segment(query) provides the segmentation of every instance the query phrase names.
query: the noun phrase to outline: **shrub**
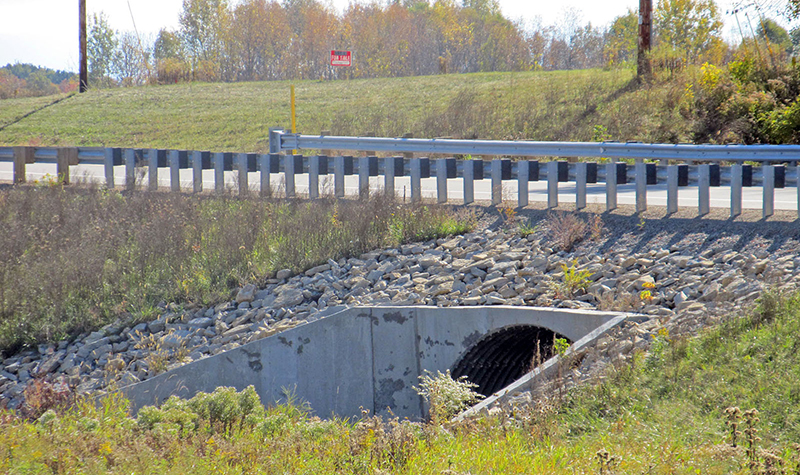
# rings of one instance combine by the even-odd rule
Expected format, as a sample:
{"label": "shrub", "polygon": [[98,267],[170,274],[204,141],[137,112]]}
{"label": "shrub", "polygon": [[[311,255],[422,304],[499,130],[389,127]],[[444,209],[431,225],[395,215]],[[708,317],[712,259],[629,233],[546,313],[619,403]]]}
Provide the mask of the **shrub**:
{"label": "shrub", "polygon": [[437,425],[444,423],[465,409],[479,401],[484,397],[473,390],[478,386],[466,380],[466,376],[462,376],[457,379],[453,379],[448,369],[444,374],[438,371],[435,375],[426,370],[424,375],[420,376],[420,387],[414,387],[415,391],[429,403],[429,419],[432,424]]}
{"label": "shrub", "polygon": [[555,246],[562,251],[568,252],[572,250],[574,246],[580,242],[586,237],[588,226],[586,222],[575,213],[557,213],[548,214],[545,225]]}

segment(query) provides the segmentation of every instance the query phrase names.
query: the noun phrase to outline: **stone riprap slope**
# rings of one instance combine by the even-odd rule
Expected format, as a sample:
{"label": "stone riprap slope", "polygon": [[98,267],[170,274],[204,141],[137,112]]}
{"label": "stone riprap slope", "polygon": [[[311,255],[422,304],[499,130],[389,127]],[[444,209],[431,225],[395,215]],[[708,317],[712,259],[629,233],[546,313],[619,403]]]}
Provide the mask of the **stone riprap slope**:
{"label": "stone riprap slope", "polygon": [[[522,236],[517,225],[497,219],[470,234],[372,252],[353,259],[330,261],[298,275],[283,270],[261,288],[249,284],[238,291],[234,300],[208,308],[185,308],[169,303],[157,320],[132,326],[113,324],[78,339],[40,347],[5,358],[0,366],[0,402],[18,408],[27,384],[36,376],[68,384],[82,394],[135,383],[181,363],[207,357],[317,318],[323,310],[334,306],[421,305],[456,306],[487,305],[539,306],[634,311],[657,317],[599,342],[603,353],[583,363],[582,369],[597,372],[608,362],[624,358],[635,348],[645,346],[659,326],[667,326],[671,335],[691,333],[723,316],[732,315],[750,306],[767,286],[792,291],[800,284],[800,260],[797,223],[733,221],[718,219],[648,219],[622,213],[602,215],[604,226],[593,241],[588,236],[571,253],[553,249],[553,231],[544,212],[533,210],[525,218],[539,224],[533,233]],[[572,290],[565,281],[564,270],[586,271],[587,289]]]}

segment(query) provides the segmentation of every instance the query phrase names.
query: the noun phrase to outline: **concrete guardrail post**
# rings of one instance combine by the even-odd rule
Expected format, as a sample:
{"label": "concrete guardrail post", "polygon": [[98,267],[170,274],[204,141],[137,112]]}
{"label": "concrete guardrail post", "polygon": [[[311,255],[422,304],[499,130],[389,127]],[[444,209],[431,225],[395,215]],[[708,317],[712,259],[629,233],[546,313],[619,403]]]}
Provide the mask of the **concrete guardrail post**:
{"label": "concrete guardrail post", "polygon": [[436,173],[437,195],[437,203],[446,203],[448,198],[447,193],[448,193],[447,178],[447,162],[445,158],[436,159]]}
{"label": "concrete guardrail post", "polygon": [[410,170],[411,180],[410,184],[411,190],[411,202],[417,202],[421,201],[421,182],[422,166],[420,158],[412,158],[410,161]]}
{"label": "concrete guardrail post", "polygon": [[606,165],[607,170],[606,175],[606,207],[607,211],[611,211],[617,209],[617,163],[612,161]]}
{"label": "concrete guardrail post", "polygon": [[214,173],[215,193],[219,194],[223,193],[224,189],[224,153],[218,153],[213,153],[214,167]]}
{"label": "concrete guardrail post", "polygon": [[246,197],[248,193],[249,189],[248,170],[248,155],[245,153],[238,153],[237,156],[238,188],[239,197]]}
{"label": "concrete guardrail post", "polygon": [[150,149],[147,151],[148,167],[148,191],[157,191],[158,187],[158,149]]}
{"label": "concrete guardrail post", "polygon": [[678,165],[667,165],[667,213],[672,214],[678,212],[678,198],[679,182],[678,177],[679,169]]}
{"label": "concrete guardrail post", "polygon": [[762,165],[763,180],[762,184],[763,188],[762,218],[766,218],[774,214],[774,195],[775,173],[775,167],[771,165]]}
{"label": "concrete guardrail post", "polygon": [[335,156],[334,159],[334,194],[336,198],[343,198],[345,195],[345,156]]}
{"label": "concrete guardrail post", "polygon": [[732,218],[740,215],[742,211],[742,196],[743,174],[743,170],[742,165],[737,164],[730,167],[731,179],[730,185],[731,191],[731,216]]}
{"label": "concrete guardrail post", "polygon": [[170,188],[171,192],[180,192],[180,152],[176,150],[170,150],[168,153],[168,163],[170,171]]}
{"label": "concrete guardrail post", "polygon": [[588,166],[586,162],[579,162],[575,164],[576,170],[576,209],[579,210],[586,208],[587,194],[587,170]]}
{"label": "concrete guardrail post", "polygon": [[548,193],[547,208],[552,209],[558,207],[558,163],[555,159],[547,163],[547,189]]}
{"label": "concrete guardrail post", "polygon": [[114,180],[114,148],[104,148],[104,171],[106,182],[106,189],[114,189],[115,185]]}
{"label": "concrete guardrail post", "polygon": [[529,188],[530,162],[527,160],[521,160],[516,162],[517,167],[518,189],[518,207],[523,208],[529,204]]}
{"label": "concrete guardrail post", "polygon": [[202,169],[202,152],[198,151],[193,151],[191,154],[192,169],[193,185],[193,192],[198,193],[202,192],[203,188]]}
{"label": "concrete guardrail post", "polygon": [[698,168],[698,212],[700,216],[704,216],[708,214],[710,210],[710,168],[709,164],[701,164]]}

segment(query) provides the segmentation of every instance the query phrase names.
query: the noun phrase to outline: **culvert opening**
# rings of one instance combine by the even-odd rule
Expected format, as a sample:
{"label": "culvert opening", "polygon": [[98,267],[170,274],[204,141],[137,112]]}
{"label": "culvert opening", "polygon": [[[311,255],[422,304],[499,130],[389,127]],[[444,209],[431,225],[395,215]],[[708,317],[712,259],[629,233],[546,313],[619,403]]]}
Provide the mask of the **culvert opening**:
{"label": "culvert opening", "polygon": [[553,344],[555,338],[566,338],[550,330],[532,325],[514,325],[488,334],[471,347],[454,365],[451,374],[455,379],[465,375],[468,380],[478,386],[476,391],[485,396],[489,396],[507,386],[531,370],[534,363],[534,356],[540,364],[554,355]]}

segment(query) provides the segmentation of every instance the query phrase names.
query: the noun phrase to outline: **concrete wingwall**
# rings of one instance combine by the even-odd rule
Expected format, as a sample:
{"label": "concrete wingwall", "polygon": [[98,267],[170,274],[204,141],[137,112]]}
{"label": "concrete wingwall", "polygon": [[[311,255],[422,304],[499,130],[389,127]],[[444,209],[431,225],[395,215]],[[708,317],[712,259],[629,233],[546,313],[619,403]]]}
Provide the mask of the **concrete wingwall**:
{"label": "concrete wingwall", "polygon": [[625,313],[526,307],[486,306],[482,307],[393,307],[347,308],[326,317],[216,355],[196,361],[122,389],[136,411],[144,405],[159,404],[172,395],[188,398],[199,392],[211,392],[218,386],[231,386],[240,390],[252,384],[266,405],[285,400],[287,389],[308,403],[318,416],[360,417],[362,407],[376,414],[386,414],[389,408],[396,416],[417,419],[424,414],[423,400],[414,389],[424,371],[443,372],[449,369],[468,351],[494,332],[520,325],[546,329],[575,342]]}

